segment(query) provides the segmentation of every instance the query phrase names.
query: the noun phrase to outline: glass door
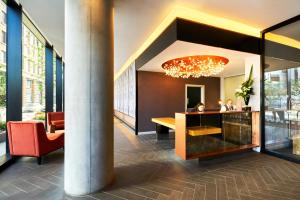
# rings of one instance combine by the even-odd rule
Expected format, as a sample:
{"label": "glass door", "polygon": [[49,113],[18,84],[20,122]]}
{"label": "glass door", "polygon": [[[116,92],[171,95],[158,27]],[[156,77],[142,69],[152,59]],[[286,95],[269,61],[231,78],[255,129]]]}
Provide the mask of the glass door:
{"label": "glass door", "polygon": [[264,118],[263,123],[264,144],[263,145],[265,151],[279,156],[288,159],[300,162],[300,28],[300,20],[296,21],[280,28],[277,28],[271,31],[263,33],[264,39],[264,53],[263,58],[264,62],[263,66],[264,74],[264,78],[263,82],[264,88],[264,109],[262,110]]}

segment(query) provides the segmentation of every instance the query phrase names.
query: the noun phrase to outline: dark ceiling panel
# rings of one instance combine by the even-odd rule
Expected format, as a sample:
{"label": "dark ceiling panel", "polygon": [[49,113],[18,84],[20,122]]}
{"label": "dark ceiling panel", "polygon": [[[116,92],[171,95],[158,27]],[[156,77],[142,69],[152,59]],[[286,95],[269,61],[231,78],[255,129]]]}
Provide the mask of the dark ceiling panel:
{"label": "dark ceiling panel", "polygon": [[186,20],[182,19],[177,19],[177,39],[183,41],[217,47],[233,50],[251,53],[257,54],[261,54],[260,45],[261,39],[256,37],[250,36],[235,32],[203,24],[201,24]]}
{"label": "dark ceiling panel", "polygon": [[250,36],[235,32],[226,30],[211,26],[197,23],[190,21],[178,18],[146,49],[136,60],[135,65],[137,70],[177,40],[199,44],[206,45],[244,52],[257,54],[261,54],[261,39],[256,37]]}
{"label": "dark ceiling panel", "polygon": [[176,21],[174,21],[174,22],[170,24],[164,32],[147,48],[135,61],[136,70],[140,68],[150,60],[157,55],[176,41],[177,37],[177,32]]}

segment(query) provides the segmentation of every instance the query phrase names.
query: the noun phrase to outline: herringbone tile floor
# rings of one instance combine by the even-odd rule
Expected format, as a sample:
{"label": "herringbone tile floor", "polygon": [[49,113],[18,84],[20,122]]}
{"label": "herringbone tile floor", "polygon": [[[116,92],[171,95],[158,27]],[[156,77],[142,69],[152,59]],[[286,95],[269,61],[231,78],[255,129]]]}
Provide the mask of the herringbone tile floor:
{"label": "herringbone tile floor", "polygon": [[174,155],[174,140],[156,141],[155,135],[147,135],[135,136],[132,131],[116,119],[115,124],[115,168],[116,180],[111,186],[101,192],[77,198],[64,195],[63,188],[63,151],[57,151],[46,157],[43,165],[38,166],[35,159],[29,158],[23,158],[0,174],[0,199],[26,200],[33,199],[45,200],[76,199],[101,199],[106,200],[110,199],[117,200],[128,199],[132,200],[147,199],[196,200],[200,199],[215,200],[242,200],[259,199],[266,200],[270,199],[275,200],[285,199],[289,200],[296,199],[300,200],[300,165],[263,154],[251,152],[233,155],[228,155],[220,158],[201,160],[182,161]]}

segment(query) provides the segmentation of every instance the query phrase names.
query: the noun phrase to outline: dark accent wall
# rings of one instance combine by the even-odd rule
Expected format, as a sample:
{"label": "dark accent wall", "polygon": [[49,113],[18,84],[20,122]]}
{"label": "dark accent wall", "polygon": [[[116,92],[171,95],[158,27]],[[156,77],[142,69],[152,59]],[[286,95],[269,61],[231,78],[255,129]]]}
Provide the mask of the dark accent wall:
{"label": "dark accent wall", "polygon": [[183,79],[181,78],[174,78],[167,76],[163,73],[152,72],[138,71],[137,82],[137,92],[138,100],[137,109],[138,115],[137,126],[139,132],[150,131],[155,131],[155,124],[151,122],[151,118],[156,117],[175,117],[175,112],[185,112],[185,84],[205,85],[205,105],[207,110],[213,110],[218,109],[218,101],[220,98],[220,78],[216,77],[207,77]]}

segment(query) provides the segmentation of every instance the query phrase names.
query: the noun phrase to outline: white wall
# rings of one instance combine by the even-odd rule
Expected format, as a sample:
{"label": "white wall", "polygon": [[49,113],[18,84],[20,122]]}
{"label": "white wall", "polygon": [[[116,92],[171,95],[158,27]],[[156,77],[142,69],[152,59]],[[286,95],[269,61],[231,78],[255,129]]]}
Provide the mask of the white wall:
{"label": "white wall", "polygon": [[236,89],[238,89],[241,85],[244,80],[245,75],[243,74],[241,75],[228,77],[224,78],[224,102],[225,102],[229,99],[231,99],[235,105],[236,105],[241,109],[240,101],[241,101],[239,97],[238,99],[235,95]]}
{"label": "white wall", "polygon": [[253,83],[254,94],[250,98],[249,106],[251,106],[253,111],[260,111],[260,101],[261,103],[260,96],[260,56],[258,55],[254,55],[256,56],[252,56],[245,59],[245,79],[247,79],[248,78],[251,67],[253,64],[253,71],[254,85]]}
{"label": "white wall", "polygon": [[225,91],[224,86],[225,88],[224,83],[224,77],[220,77],[220,100],[225,101]]}

